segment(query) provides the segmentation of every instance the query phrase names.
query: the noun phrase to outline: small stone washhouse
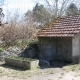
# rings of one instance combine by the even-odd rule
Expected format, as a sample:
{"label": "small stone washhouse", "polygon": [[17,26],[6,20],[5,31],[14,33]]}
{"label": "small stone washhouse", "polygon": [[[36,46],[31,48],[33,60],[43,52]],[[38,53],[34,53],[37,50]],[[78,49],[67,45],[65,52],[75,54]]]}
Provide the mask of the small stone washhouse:
{"label": "small stone washhouse", "polygon": [[40,31],[39,31],[37,35],[39,40],[39,46],[40,52],[39,56],[42,60],[43,59],[50,61],[56,60],[68,62],[79,63],[80,61],[80,15],[76,15],[74,16],[70,16],[62,18],[59,18],[55,20],[57,21],[48,27],[46,27]]}

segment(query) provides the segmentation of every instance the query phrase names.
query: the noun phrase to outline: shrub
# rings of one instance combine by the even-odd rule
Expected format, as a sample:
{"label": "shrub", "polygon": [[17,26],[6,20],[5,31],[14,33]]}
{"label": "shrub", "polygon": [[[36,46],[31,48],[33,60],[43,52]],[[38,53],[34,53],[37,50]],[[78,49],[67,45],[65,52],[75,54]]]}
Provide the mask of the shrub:
{"label": "shrub", "polygon": [[3,52],[3,48],[0,48],[0,52]]}
{"label": "shrub", "polygon": [[2,38],[3,43],[4,41],[4,46],[22,46],[20,45],[25,46],[23,45],[27,43],[27,42],[35,37],[38,31],[35,27],[30,27],[26,25],[19,25],[21,26],[17,25],[18,26],[11,24],[10,24],[6,26],[2,29],[2,33],[0,34],[2,34],[0,38]]}
{"label": "shrub", "polygon": [[27,43],[27,45],[37,44],[38,42],[38,38],[34,38],[36,39],[29,40]]}

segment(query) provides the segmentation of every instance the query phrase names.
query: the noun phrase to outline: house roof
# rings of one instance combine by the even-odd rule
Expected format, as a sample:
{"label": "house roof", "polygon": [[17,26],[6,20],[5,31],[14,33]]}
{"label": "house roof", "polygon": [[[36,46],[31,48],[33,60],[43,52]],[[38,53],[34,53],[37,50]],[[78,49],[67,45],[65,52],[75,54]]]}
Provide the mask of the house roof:
{"label": "house roof", "polygon": [[40,31],[38,32],[37,36],[40,37],[73,37],[77,34],[80,33],[80,15],[76,15],[74,16],[70,16],[62,18],[59,18],[55,20],[57,21],[52,23],[54,24],[49,25],[51,26],[46,27]]}

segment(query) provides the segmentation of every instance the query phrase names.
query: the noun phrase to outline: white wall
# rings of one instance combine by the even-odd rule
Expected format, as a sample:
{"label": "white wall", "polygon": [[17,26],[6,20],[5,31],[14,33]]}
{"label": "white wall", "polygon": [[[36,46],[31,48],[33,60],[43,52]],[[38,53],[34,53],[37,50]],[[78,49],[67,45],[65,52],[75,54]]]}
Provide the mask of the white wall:
{"label": "white wall", "polygon": [[76,36],[72,39],[72,59],[73,63],[79,63],[80,57],[80,34]]}

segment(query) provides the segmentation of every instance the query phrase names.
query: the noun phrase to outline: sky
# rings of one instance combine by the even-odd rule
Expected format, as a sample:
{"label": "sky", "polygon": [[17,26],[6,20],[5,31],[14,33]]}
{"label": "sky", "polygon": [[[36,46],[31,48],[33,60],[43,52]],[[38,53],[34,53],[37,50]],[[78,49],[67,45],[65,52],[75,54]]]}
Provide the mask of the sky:
{"label": "sky", "polygon": [[[20,12],[20,14],[22,14],[26,12],[28,11],[26,10],[33,10],[31,9],[35,6],[36,2],[41,2],[42,4],[44,0],[3,0],[5,1],[5,5],[3,7],[4,13],[11,12],[12,13],[16,11]],[[61,0],[58,1],[60,1],[59,4],[60,5]],[[75,0],[78,1],[80,0]],[[44,2],[44,4],[45,4],[45,3]]]}
{"label": "sky", "polygon": [[4,5],[0,7],[4,8],[3,9],[3,13],[5,14],[5,19],[6,17],[6,16],[10,14],[10,16],[13,16],[16,12],[20,14],[20,16],[21,16],[29,10],[32,10],[36,3],[32,0],[5,0],[4,3]]}
{"label": "sky", "polygon": [[[3,12],[5,15],[6,16],[10,14],[10,16],[13,16],[15,12],[16,14],[16,12],[20,14],[21,16],[29,10],[32,10],[36,3],[36,2],[40,1],[41,4],[46,4],[42,2],[45,0],[3,0],[5,1],[3,6],[0,6],[3,8]],[[61,0],[58,1],[60,1],[59,4],[60,5]],[[79,0],[75,0],[78,1],[79,3]],[[5,16],[5,18],[6,18],[6,17]]]}
{"label": "sky", "polygon": [[12,11],[13,12],[15,10],[20,10],[20,12],[24,13],[25,12],[30,9],[30,10],[35,6],[35,2],[34,4],[33,0],[5,0],[5,2],[3,8],[8,11]]}

